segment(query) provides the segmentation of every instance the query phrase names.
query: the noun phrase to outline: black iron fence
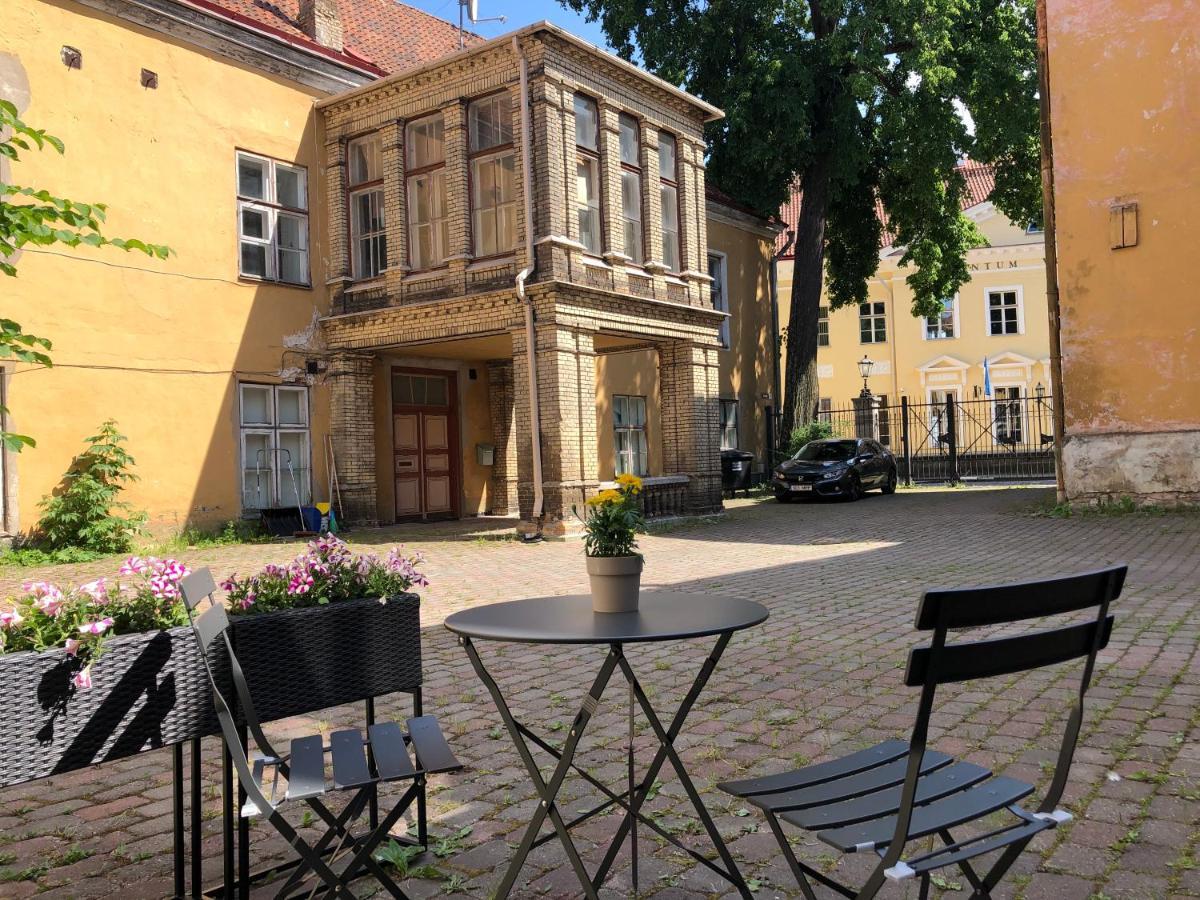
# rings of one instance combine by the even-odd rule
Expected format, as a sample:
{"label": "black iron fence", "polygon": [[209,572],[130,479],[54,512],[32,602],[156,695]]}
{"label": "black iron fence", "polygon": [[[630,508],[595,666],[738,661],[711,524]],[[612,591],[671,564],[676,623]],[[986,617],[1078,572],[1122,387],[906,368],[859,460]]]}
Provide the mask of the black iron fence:
{"label": "black iron fence", "polygon": [[896,457],[900,479],[911,482],[956,482],[962,480],[1041,480],[1054,478],[1053,413],[1050,398],[1020,396],[1014,394],[962,401],[950,396],[935,403],[911,403],[903,396],[898,404],[880,406],[874,416],[851,407],[821,410],[817,418],[830,423],[835,437],[872,436],[889,447]]}

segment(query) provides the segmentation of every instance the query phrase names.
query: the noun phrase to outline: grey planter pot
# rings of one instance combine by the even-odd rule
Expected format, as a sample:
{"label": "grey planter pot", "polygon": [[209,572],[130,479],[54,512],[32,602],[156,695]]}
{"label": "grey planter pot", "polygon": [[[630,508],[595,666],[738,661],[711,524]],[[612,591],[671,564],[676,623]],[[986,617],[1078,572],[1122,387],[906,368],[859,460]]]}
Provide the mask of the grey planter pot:
{"label": "grey planter pot", "polygon": [[623,613],[637,611],[640,592],[640,580],[644,562],[640,555],[618,557],[586,557],[586,566],[590,581],[594,613]]}

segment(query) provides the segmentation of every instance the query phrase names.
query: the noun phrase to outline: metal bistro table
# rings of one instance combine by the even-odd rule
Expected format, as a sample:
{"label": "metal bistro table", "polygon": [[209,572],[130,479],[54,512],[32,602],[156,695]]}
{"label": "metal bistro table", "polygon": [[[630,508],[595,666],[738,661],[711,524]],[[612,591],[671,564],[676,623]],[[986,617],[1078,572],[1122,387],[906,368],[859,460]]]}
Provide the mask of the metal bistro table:
{"label": "metal bistro table", "polygon": [[[756,625],[768,618],[768,609],[757,603],[738,599],[664,591],[642,593],[639,611],[632,613],[593,613],[590,595],[535,598],[472,608],[450,615],[444,625],[456,635],[491,695],[541,800],[494,897],[507,897],[532,849],[558,836],[587,898],[596,898],[626,836],[630,834],[634,893],[638,878],[636,823],[640,822],[733,884],[745,898],[751,895],[674,746],[686,718],[711,675],[734,632]],[[559,751],[514,717],[497,684],[484,665],[475,646],[475,640],[543,644],[608,645],[609,650]],[[719,637],[667,727],[659,718],[624,653],[624,644],[676,641],[712,636]],[[618,794],[573,762],[578,745],[612,675],[619,668],[630,687],[630,739],[627,790]],[[669,759],[724,867],[686,846],[640,811],[665,761]],[[615,804],[625,809],[625,815],[595,875],[588,874],[568,830]],[[567,822],[555,802],[569,769],[573,770],[609,799]],[[643,778],[635,783],[632,742],[635,699],[660,744]],[[550,780],[544,779],[527,740],[558,760]],[[548,816],[554,831],[541,835],[542,825]]]}

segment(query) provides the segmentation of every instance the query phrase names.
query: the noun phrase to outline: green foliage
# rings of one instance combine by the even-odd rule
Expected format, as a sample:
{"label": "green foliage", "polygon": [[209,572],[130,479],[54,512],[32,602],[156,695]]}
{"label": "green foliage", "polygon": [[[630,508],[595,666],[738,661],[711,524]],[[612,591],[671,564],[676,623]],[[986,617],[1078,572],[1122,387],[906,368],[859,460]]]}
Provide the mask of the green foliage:
{"label": "green foliage", "polygon": [[129,550],[134,537],[144,531],[145,513],[133,511],[129,504],[118,499],[125,487],[138,478],[130,471],[136,460],[124,449],[125,436],[119,433],[114,420],[108,420],[101,427],[99,433],[86,439],[88,449],[74,460],[55,493],[41,501],[42,516],[35,529],[36,545],[51,550],[73,547],[100,553],[117,553]]}
{"label": "green foliage", "polygon": [[[108,245],[128,251],[137,251],[165,260],[172,252],[168,247],[134,239],[108,238],[101,233],[106,214],[106,205],[98,203],[82,203],[55,196],[46,191],[7,183],[0,179],[0,273],[14,278],[17,274],[13,254],[26,245],[47,246],[58,244],[75,247],[81,244],[94,247]],[[0,157],[17,163],[22,151],[43,150],[48,146],[61,155],[65,150],[63,141],[41,129],[32,128],[20,119],[15,104],[0,98]],[[44,352],[53,349],[49,340],[22,332],[20,324],[8,319],[0,319],[0,360],[9,359],[49,367],[52,359]],[[32,437],[0,431],[0,439],[7,448],[16,452],[36,445]],[[8,410],[0,405],[0,415]]]}
{"label": "green foliage", "polygon": [[618,557],[635,555],[637,550],[636,533],[645,533],[645,523],[637,497],[642,487],[641,480],[634,475],[622,475],[617,478],[618,488],[604,490],[588,499],[586,515],[580,518],[577,509],[573,506],[573,510],[584,526],[585,554],[592,557]]}
{"label": "green foliage", "polygon": [[788,455],[794,455],[806,444],[816,440],[829,438],[833,436],[833,426],[829,421],[815,420],[796,426],[791,432],[788,442]]}
{"label": "green foliage", "polygon": [[0,554],[0,566],[9,566],[26,568],[52,565],[75,564],[92,561],[103,557],[105,554],[77,547],[65,547],[49,551],[34,547],[20,547]]}

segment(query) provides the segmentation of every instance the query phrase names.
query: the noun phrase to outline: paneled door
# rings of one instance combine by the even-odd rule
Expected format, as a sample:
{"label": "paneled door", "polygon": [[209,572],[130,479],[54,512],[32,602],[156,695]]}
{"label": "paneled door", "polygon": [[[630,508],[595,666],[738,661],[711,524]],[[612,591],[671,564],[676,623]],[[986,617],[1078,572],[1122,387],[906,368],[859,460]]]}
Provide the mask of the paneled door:
{"label": "paneled door", "polygon": [[458,514],[459,478],[456,402],[456,373],[449,371],[393,368],[392,375],[393,451],[395,491],[395,514],[397,519],[455,518]]}

